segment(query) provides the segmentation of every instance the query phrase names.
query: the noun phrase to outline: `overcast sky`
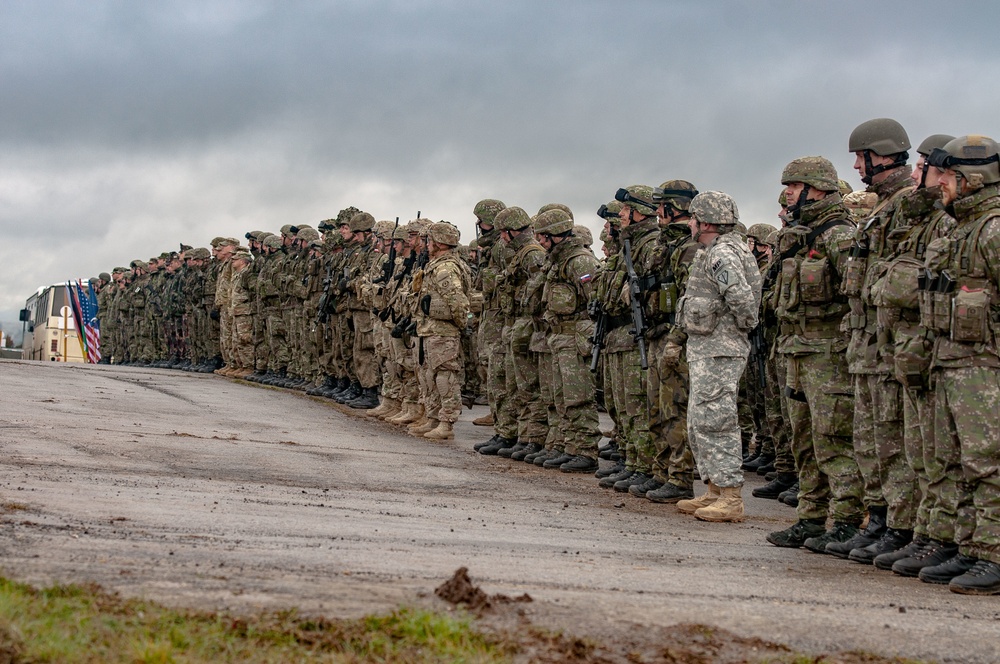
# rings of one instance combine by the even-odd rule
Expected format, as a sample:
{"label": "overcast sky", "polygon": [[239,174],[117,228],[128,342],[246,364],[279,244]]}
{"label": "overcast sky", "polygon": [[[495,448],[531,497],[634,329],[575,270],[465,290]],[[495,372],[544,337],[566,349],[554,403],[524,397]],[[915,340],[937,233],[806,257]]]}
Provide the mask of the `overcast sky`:
{"label": "overcast sky", "polygon": [[829,157],[852,186],[861,187],[846,140],[857,123],[876,117],[896,117],[916,144],[931,133],[999,135],[1000,2],[634,1],[435,1],[98,1],[2,0],[0,13],[0,321],[14,321],[28,296],[43,284],[92,275],[187,244],[205,246],[212,237],[319,221],[352,204],[382,219],[425,217],[454,221],[467,241],[473,236],[472,208],[480,198],[495,197],[533,213],[546,202],[566,202],[581,222],[598,229],[597,208],[621,186],[680,178],[734,195],[745,223],[774,222],[781,167],[795,157],[819,154]]}

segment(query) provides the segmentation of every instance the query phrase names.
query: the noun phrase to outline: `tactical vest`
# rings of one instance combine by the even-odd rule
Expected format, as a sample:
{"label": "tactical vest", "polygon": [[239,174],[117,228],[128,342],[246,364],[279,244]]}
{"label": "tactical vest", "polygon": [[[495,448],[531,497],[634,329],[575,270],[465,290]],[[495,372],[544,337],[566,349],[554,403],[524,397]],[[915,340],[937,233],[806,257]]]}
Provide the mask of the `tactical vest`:
{"label": "tactical vest", "polygon": [[838,225],[852,225],[849,221],[842,219],[833,219],[822,224],[804,237],[800,237],[790,247],[778,247],[782,250],[775,264],[777,271],[775,288],[777,296],[775,312],[780,322],[780,335],[798,335],[808,339],[824,339],[838,337],[840,323],[849,310],[847,296],[841,293],[835,269],[828,256],[820,254],[814,248],[815,242],[824,232]]}
{"label": "tactical vest", "polygon": [[581,245],[571,247],[565,256],[559,256],[559,264],[551,264],[543,290],[542,297],[545,309],[551,319],[556,319],[560,321],[578,320],[587,317],[587,309],[589,302],[588,294],[580,280],[568,272],[569,264],[574,260],[581,257],[589,257],[597,263],[591,252],[585,247]]}

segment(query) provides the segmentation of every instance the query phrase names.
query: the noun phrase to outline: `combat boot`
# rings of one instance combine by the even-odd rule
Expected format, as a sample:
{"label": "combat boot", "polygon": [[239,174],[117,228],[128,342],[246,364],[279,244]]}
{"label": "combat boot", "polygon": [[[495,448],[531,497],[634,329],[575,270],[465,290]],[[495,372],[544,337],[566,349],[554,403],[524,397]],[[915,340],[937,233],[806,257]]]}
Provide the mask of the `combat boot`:
{"label": "combat boot", "polygon": [[644,497],[653,502],[666,504],[677,503],[678,501],[692,499],[694,491],[690,488],[684,488],[670,482],[666,482],[658,489],[646,492]]}
{"label": "combat boot", "polygon": [[865,547],[852,550],[848,556],[849,560],[860,563],[872,564],[875,559],[883,554],[890,553],[902,548],[912,541],[913,530],[899,530],[888,527],[879,540]]}
{"label": "combat boot", "polygon": [[478,452],[482,448],[496,444],[500,440],[501,436],[498,434],[494,434],[493,436],[485,441],[479,442],[473,445],[473,450]]}
{"label": "combat boot", "polygon": [[797,474],[794,472],[784,472],[779,474],[776,478],[767,484],[753,489],[751,493],[755,497],[770,499],[778,499],[781,493],[789,489],[796,484]]}
{"label": "combat boot", "polygon": [[350,381],[346,378],[336,378],[331,388],[324,392],[323,396],[334,400],[350,387]]}
{"label": "combat boot", "polygon": [[370,388],[363,388],[362,392],[359,397],[353,400],[345,402],[345,405],[353,409],[371,410],[379,405],[378,394],[378,388],[372,387]]}
{"label": "combat boot", "polygon": [[772,463],[774,459],[773,455],[764,454],[760,454],[749,459],[741,465],[742,469],[749,472],[756,472],[760,468],[768,465]]}
{"label": "combat boot", "polygon": [[523,457],[522,461],[526,463],[533,464],[534,460],[539,457],[543,457],[548,458],[547,455],[549,451],[543,444],[536,452],[530,453]]}
{"label": "combat boot", "polygon": [[552,457],[546,460],[542,463],[542,467],[546,469],[552,469],[560,467],[563,464],[573,460],[574,456],[564,451],[558,456]]}
{"label": "combat boot", "polygon": [[742,487],[724,487],[719,489],[720,494],[717,500],[710,504],[695,511],[694,515],[698,520],[717,522],[741,522],[744,518],[744,505],[741,493]]}
{"label": "combat boot", "polygon": [[403,405],[403,410],[397,415],[390,418],[386,418],[386,422],[396,425],[409,425],[422,419],[424,410],[422,405],[408,402]]}
{"label": "combat boot", "polygon": [[559,470],[565,473],[591,473],[598,468],[598,463],[597,459],[592,458],[580,455],[577,455],[567,462],[560,465]]}
{"label": "combat boot", "polygon": [[685,514],[693,514],[698,510],[714,503],[721,495],[720,489],[714,483],[709,482],[706,492],[697,498],[677,501],[677,507],[678,511]]}
{"label": "combat boot", "polygon": [[636,472],[627,478],[615,483],[612,488],[617,492],[623,493],[628,492],[632,485],[640,485],[646,482],[650,477],[649,475],[643,472]]}
{"label": "combat boot", "polygon": [[979,560],[968,572],[951,580],[949,584],[949,590],[956,593],[974,595],[993,595],[1000,594],[1000,565],[994,562],[986,560]]}
{"label": "combat boot", "polygon": [[899,575],[909,577],[916,577],[923,568],[937,565],[949,559],[958,553],[958,545],[952,542],[944,542],[939,540],[929,539],[925,545],[909,557],[898,560],[891,567],[892,571]]}
{"label": "combat boot", "polygon": [[798,503],[798,495],[800,488],[799,482],[797,480],[796,483],[786,491],[779,494],[778,501],[791,507],[797,507]]}
{"label": "combat boot", "polygon": [[379,405],[365,413],[366,416],[380,418],[386,413],[390,412],[397,413],[400,409],[398,400],[388,397],[384,397]]}
{"label": "combat boot", "polygon": [[386,399],[390,404],[388,409],[382,414],[378,416],[378,419],[385,421],[401,413],[403,409],[402,403],[397,399]]}
{"label": "combat boot", "polygon": [[564,452],[555,448],[547,449],[543,452],[535,456],[531,464],[541,467],[544,467],[544,463],[548,460],[563,456]]}
{"label": "combat boot", "polygon": [[478,418],[473,419],[472,423],[476,426],[493,426],[495,423],[494,418],[492,412],[488,412],[487,414]]}
{"label": "combat boot", "polygon": [[767,541],[772,544],[779,547],[796,548],[802,547],[807,539],[824,534],[825,532],[825,519],[801,519],[792,526],[784,530],[771,533],[766,537]]}
{"label": "combat boot", "polygon": [[946,561],[932,567],[925,567],[919,571],[918,577],[922,582],[937,584],[948,584],[951,580],[964,574],[971,570],[979,559],[959,553]]}
{"label": "combat boot", "polygon": [[625,469],[624,459],[614,464],[603,469],[601,469],[595,472],[595,478],[602,479],[621,472]]}
{"label": "combat boot", "polygon": [[875,568],[882,570],[891,570],[894,563],[899,560],[913,556],[925,546],[929,540],[924,536],[915,536],[909,543],[894,551],[877,555],[873,561]]}
{"label": "combat boot", "polygon": [[517,443],[516,438],[507,438],[498,436],[496,441],[491,445],[480,448],[477,452],[483,455],[497,455],[500,450],[509,447],[514,447]]}
{"label": "combat boot", "polygon": [[543,445],[536,443],[529,443],[522,450],[512,453],[510,457],[512,461],[525,461],[527,456],[534,454],[544,449]]}
{"label": "combat boot", "polygon": [[613,488],[617,482],[628,478],[634,474],[634,471],[623,466],[622,470],[620,472],[604,477],[599,483],[599,488]]}
{"label": "combat boot", "polygon": [[497,452],[497,456],[505,458],[511,458],[515,452],[519,452],[523,450],[528,447],[528,443],[521,442],[520,440],[512,447],[506,448],[502,448]]}
{"label": "combat boot", "polygon": [[421,436],[434,429],[439,425],[439,420],[431,418],[427,418],[421,423],[417,423],[417,425],[411,425],[408,429],[409,433],[419,436]]}
{"label": "combat boot", "polygon": [[877,542],[886,531],[887,506],[871,506],[869,510],[869,521],[866,528],[850,539],[842,542],[832,542],[827,545],[826,552],[841,558],[848,558],[853,549],[861,549]]}
{"label": "combat boot", "polygon": [[362,395],[363,389],[359,382],[352,382],[349,388],[334,399],[337,403],[345,404],[358,398]]}
{"label": "combat boot", "polygon": [[613,439],[609,444],[599,450],[599,458],[606,460],[611,460],[614,455],[618,453],[618,445]]}
{"label": "combat boot", "polygon": [[633,485],[629,487],[628,492],[632,495],[638,497],[644,497],[650,491],[657,490],[663,486],[664,483],[654,477],[650,477],[647,481],[639,485]]}
{"label": "combat boot", "polygon": [[807,539],[803,545],[807,549],[816,553],[829,553],[826,549],[827,545],[834,542],[845,542],[857,535],[860,531],[856,526],[843,522],[835,522],[832,528],[820,535]]}
{"label": "combat boot", "polygon": [[433,440],[454,440],[453,423],[441,419],[435,428],[423,434],[424,437]]}

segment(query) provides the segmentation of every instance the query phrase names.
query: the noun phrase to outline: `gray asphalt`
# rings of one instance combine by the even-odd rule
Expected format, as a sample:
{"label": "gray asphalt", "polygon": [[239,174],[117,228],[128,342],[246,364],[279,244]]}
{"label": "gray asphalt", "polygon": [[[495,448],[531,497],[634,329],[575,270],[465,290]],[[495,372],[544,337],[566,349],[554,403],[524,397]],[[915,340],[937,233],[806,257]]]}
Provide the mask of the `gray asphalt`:
{"label": "gray asphalt", "polygon": [[637,626],[705,623],[812,652],[854,650],[951,662],[1000,661],[1000,597],[972,597],[835,558],[769,546],[765,534],[793,523],[793,509],[748,495],[762,480],[754,476],[745,490],[748,518],[743,524],[708,524],[677,513],[674,509],[598,488],[593,477],[563,474],[473,453],[470,447],[490,432],[470,423],[484,408],[463,413],[454,442],[429,442],[302,394],[232,382],[216,376],[159,370],[0,361],[0,503],[0,567],[6,576],[38,584],[91,581],[121,593],[185,606],[240,611],[294,606],[334,616],[356,616],[423,600],[461,565],[488,593],[531,594],[528,615],[537,623],[592,637]]}

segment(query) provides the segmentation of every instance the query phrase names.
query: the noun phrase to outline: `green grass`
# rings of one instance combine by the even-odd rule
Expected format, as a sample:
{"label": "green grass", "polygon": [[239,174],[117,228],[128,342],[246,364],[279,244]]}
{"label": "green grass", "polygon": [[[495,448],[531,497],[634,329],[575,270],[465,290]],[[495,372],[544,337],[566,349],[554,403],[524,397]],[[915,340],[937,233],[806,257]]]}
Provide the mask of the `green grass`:
{"label": "green grass", "polygon": [[476,631],[465,618],[406,608],[357,620],[335,620],[300,616],[295,610],[238,617],[222,614],[170,609],[147,601],[122,599],[91,586],[55,586],[41,590],[0,578],[0,661],[80,663],[88,662],[156,664],[210,662],[246,662],[253,663],[320,662],[351,663],[388,662],[413,663],[446,662],[484,664],[509,661],[513,647]]}

